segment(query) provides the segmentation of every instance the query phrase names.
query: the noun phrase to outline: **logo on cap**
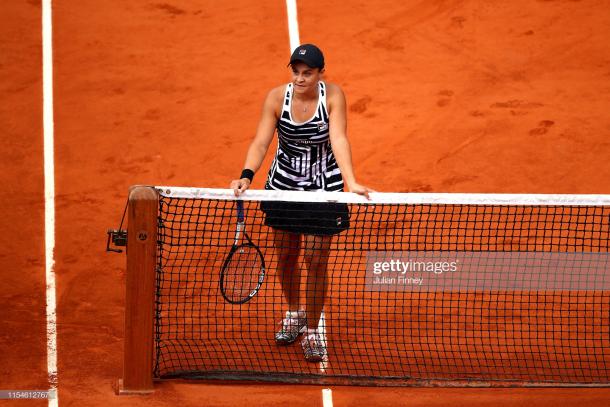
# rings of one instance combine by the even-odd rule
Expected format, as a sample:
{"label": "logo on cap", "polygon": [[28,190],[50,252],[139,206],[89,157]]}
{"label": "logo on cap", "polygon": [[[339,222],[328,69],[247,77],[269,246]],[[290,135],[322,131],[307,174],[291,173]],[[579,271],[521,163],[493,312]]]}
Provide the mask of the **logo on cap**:
{"label": "logo on cap", "polygon": [[299,50],[299,55],[305,55],[306,53],[306,49],[303,49]]}

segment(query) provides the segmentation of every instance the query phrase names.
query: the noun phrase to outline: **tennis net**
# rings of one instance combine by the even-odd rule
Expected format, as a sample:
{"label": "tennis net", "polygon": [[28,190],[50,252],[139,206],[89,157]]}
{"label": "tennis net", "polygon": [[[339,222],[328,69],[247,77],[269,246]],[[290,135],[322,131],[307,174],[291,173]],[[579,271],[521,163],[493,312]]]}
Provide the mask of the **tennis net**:
{"label": "tennis net", "polygon": [[[266,380],[311,383],[391,384],[461,383],[516,384],[610,384],[610,274],[608,256],[610,236],[610,195],[372,194],[371,200],[349,193],[265,191],[247,191],[243,196],[245,231],[263,256],[266,274],[259,292],[245,304],[229,304],[220,293],[220,274],[235,239],[238,220],[236,200],[231,190],[159,187],[158,225],[154,336],[154,377],[174,377]],[[274,336],[289,308],[280,283],[280,271],[287,269],[279,253],[296,256],[290,274],[299,272],[299,308],[306,310],[322,296],[309,293],[308,269],[326,260],[327,289],[320,318],[313,323],[325,345],[326,354],[319,363],[306,362],[299,342],[279,347]],[[293,234],[267,226],[277,214],[284,229],[305,227],[307,232],[337,232],[332,237],[295,239]],[[335,227],[339,225],[350,226],[341,231]]]}

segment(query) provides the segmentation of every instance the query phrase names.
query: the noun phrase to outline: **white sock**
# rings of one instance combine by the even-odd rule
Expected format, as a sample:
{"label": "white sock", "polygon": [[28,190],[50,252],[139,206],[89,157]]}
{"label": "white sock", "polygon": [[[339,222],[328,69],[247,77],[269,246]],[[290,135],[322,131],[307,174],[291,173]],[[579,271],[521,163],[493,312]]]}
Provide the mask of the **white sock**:
{"label": "white sock", "polygon": [[286,317],[289,318],[295,319],[300,318],[304,318],[306,317],[305,312],[304,310],[299,310],[297,311],[287,311],[286,313]]}

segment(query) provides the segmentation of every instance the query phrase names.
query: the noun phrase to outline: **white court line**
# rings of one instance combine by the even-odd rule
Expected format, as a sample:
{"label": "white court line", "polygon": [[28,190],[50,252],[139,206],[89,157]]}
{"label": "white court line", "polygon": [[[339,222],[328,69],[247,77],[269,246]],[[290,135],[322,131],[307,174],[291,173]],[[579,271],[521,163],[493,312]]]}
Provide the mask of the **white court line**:
{"label": "white court line", "polygon": [[333,391],[329,388],[327,389],[323,389],[322,391],[322,395],[323,407],[333,407],[332,392]]}
{"label": "white court line", "polygon": [[297,13],[297,7],[296,0],[286,0],[287,13],[288,21],[288,25],[290,45],[290,52],[292,53],[300,44],[299,31]]}
{"label": "white court line", "polygon": [[[318,327],[318,332],[325,347],[328,349],[328,345],[325,330],[325,316],[324,311],[322,311],[319,322]],[[319,367],[320,373],[325,373],[328,366],[328,356],[327,354],[319,364]]]}
{"label": "white court line", "polygon": [[53,407],[58,406],[57,385],[58,374],[57,370],[56,291],[54,266],[55,230],[55,191],[54,168],[54,128],[53,105],[53,61],[52,38],[52,0],[42,0],[42,38],[43,60],[43,126],[44,148],[44,181],[45,203],[45,263],[46,285],[47,355],[47,365],[50,396],[48,400],[48,406]]}

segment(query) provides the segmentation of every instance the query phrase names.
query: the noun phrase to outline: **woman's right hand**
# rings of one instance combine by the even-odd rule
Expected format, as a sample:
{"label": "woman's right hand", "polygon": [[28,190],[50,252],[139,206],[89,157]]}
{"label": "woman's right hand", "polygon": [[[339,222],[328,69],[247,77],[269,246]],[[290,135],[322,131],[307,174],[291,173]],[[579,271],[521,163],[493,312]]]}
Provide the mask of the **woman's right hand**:
{"label": "woman's right hand", "polygon": [[237,180],[233,180],[230,184],[230,188],[234,190],[234,193],[236,197],[238,196],[249,188],[250,184],[250,180],[247,178],[242,178]]}

